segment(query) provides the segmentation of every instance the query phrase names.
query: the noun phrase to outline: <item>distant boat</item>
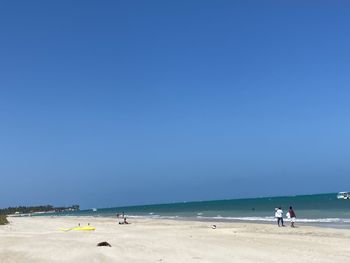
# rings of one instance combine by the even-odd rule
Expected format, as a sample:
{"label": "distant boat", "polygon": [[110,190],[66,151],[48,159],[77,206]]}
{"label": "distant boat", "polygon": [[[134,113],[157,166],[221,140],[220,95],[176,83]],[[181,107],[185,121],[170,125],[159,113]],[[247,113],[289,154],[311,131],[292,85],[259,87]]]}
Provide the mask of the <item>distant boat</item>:
{"label": "distant boat", "polygon": [[97,208],[92,208],[92,211],[95,212],[97,211]]}
{"label": "distant boat", "polygon": [[340,192],[337,194],[337,198],[340,199],[349,200],[350,198],[350,192]]}

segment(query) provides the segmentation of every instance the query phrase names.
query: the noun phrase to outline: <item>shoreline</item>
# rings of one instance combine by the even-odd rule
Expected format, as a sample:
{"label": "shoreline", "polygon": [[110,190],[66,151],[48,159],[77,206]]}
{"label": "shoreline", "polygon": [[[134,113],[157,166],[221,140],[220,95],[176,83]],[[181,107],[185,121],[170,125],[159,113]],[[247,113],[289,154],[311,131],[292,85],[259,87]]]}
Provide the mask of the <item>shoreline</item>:
{"label": "shoreline", "polygon": [[[194,217],[166,216],[143,216],[127,215],[125,216],[131,219],[138,219],[145,220],[149,219],[153,220],[163,220],[186,221],[200,222],[233,223],[244,223],[274,225],[278,224],[276,221],[258,220],[253,219],[249,220],[245,219],[233,219],[202,217],[203,218]],[[296,226],[307,226],[324,228],[339,229],[343,229],[345,230],[350,229],[350,223],[321,222],[312,222],[298,221],[298,218],[296,221]],[[29,216],[27,215],[19,217],[71,217],[84,218],[84,217],[89,218],[106,218],[118,220],[117,216],[107,215],[108,216],[100,215],[51,215],[48,214],[44,215],[33,215]],[[284,219],[285,226],[288,227],[290,226],[290,222],[288,219]],[[19,216],[9,216],[12,217],[17,217]]]}

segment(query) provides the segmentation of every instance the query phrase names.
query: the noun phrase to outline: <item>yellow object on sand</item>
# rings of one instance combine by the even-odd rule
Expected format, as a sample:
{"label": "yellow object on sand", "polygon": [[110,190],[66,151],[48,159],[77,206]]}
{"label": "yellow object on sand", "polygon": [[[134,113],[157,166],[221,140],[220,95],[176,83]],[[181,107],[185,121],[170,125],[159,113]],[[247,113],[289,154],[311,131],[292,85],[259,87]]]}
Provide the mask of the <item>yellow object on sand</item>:
{"label": "yellow object on sand", "polygon": [[62,228],[59,230],[64,231],[69,231],[73,230],[78,231],[94,231],[95,229],[95,227],[87,226],[77,226],[79,227],[69,228]]}

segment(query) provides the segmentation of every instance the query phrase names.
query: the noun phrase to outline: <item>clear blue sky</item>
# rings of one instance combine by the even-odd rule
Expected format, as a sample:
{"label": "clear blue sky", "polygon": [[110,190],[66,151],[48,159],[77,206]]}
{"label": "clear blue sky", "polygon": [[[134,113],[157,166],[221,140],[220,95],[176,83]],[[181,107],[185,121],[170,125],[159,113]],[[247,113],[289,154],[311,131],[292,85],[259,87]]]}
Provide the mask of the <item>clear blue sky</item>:
{"label": "clear blue sky", "polygon": [[350,3],[343,1],[268,1],[0,1],[0,171],[1,179],[0,206],[40,204],[68,205],[77,203],[87,208],[193,200],[203,200],[290,194],[332,192],[350,189]]}

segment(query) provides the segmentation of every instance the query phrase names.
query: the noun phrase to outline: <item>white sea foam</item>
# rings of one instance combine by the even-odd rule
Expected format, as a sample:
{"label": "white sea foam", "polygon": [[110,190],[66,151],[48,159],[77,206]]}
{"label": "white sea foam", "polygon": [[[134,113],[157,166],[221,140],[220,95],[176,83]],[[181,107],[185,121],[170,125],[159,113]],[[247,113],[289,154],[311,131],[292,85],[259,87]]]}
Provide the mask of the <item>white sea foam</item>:
{"label": "white sea foam", "polygon": [[176,216],[163,216],[155,214],[151,214],[153,215],[128,215],[129,218],[133,218],[138,219],[136,218],[145,219],[149,218],[158,219],[177,219],[182,217]]}
{"label": "white sea foam", "polygon": [[[268,222],[274,222],[277,220],[273,217],[228,217],[220,216],[220,215],[212,217],[197,215],[195,218],[202,220],[216,220],[239,221],[245,221]],[[297,222],[308,223],[350,223],[350,219],[348,218],[313,218],[315,219],[307,218],[297,218]],[[150,215],[128,215],[128,217],[137,219],[138,218],[142,219],[146,218],[163,219],[175,219],[188,218],[188,217],[161,215],[154,214]],[[285,218],[284,217],[284,221],[289,222],[290,220],[291,219]]]}
{"label": "white sea foam", "polygon": [[[256,221],[269,222],[273,222],[277,220],[273,217],[224,217],[220,216],[210,217],[197,216],[198,219],[209,219],[225,220],[246,221]],[[350,223],[350,219],[346,218],[317,218],[313,219],[307,218],[298,218],[296,219],[298,222],[313,223]],[[284,218],[284,222],[285,221],[289,222],[291,220],[287,218]]]}

